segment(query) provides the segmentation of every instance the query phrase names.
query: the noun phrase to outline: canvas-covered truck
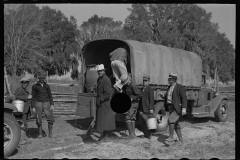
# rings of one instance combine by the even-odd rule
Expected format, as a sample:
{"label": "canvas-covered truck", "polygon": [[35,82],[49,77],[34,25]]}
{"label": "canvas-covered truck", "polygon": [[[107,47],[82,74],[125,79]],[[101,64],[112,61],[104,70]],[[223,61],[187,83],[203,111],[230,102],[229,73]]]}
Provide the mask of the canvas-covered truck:
{"label": "canvas-covered truck", "polygon": [[180,49],[176,49],[160,45],[156,45],[149,43],[145,43],[132,40],[104,39],[89,42],[82,48],[84,59],[84,63],[87,68],[84,81],[86,90],[82,93],[78,93],[78,102],[77,113],[83,117],[90,117],[96,115],[96,105],[95,107],[96,94],[94,89],[96,81],[98,77],[95,68],[96,64],[104,64],[107,76],[114,82],[112,75],[111,63],[108,55],[114,50],[127,44],[128,48],[127,50],[128,56],[127,71],[132,74],[132,80],[133,84],[142,87],[143,76],[146,75],[150,76],[150,84],[154,90],[155,108],[154,112],[159,119],[159,123],[158,130],[165,129],[167,116],[166,112],[164,111],[163,100],[158,93],[161,92],[166,93],[168,85],[168,77],[169,73],[174,72],[178,75],[177,83],[184,85],[186,92],[188,102],[187,107],[187,114],[194,115],[200,117],[215,116],[216,120],[223,122],[227,120],[228,112],[228,97],[223,95],[216,94],[211,87],[206,87],[205,82],[206,82],[202,73],[202,59],[195,53]]}

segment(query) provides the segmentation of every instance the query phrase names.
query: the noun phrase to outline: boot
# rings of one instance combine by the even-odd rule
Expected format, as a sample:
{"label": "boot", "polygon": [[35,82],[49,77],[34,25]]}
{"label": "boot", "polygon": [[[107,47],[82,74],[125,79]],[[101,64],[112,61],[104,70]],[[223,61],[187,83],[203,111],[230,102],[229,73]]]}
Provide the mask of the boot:
{"label": "boot", "polygon": [[27,144],[27,139],[26,141],[27,138],[26,133],[27,132],[21,129],[21,138],[19,144],[22,145]]}
{"label": "boot", "polygon": [[135,127],[135,121],[132,121],[131,123],[132,127],[132,131],[134,138],[136,138]]}
{"label": "boot", "polygon": [[174,141],[173,137],[174,129],[174,124],[169,124],[169,131],[170,135],[168,139],[165,140],[168,142],[173,142]]}
{"label": "boot", "polygon": [[39,133],[38,138],[42,138],[42,125],[38,125],[38,129]]}
{"label": "boot", "polygon": [[103,132],[99,139],[98,138],[98,142],[103,142],[108,141],[108,131],[103,131]]}
{"label": "boot", "polygon": [[179,142],[182,143],[183,143],[182,135],[181,130],[181,129],[179,128],[175,130],[178,137],[179,138]]}
{"label": "boot", "polygon": [[52,138],[52,132],[53,124],[52,123],[48,123],[48,130],[49,132],[48,137]]}
{"label": "boot", "polygon": [[126,122],[127,130],[128,128],[129,136],[126,138],[134,138],[133,130],[132,125],[132,123],[130,122]]}

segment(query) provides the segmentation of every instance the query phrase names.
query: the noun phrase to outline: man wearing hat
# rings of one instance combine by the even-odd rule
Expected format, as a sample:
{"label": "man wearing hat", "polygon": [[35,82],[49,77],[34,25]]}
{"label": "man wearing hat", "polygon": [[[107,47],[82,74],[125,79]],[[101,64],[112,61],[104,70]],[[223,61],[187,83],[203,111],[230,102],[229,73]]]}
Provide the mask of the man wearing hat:
{"label": "man wearing hat", "polygon": [[49,86],[45,81],[46,76],[47,75],[43,73],[38,75],[38,82],[32,86],[32,106],[35,108],[36,112],[36,123],[38,127],[39,135],[38,137],[41,138],[42,136],[42,115],[43,109],[48,123],[48,129],[49,133],[48,135],[51,139],[52,135],[52,132],[53,124],[55,121],[53,115],[53,109],[54,111],[53,105],[54,105],[50,87]]}
{"label": "man wearing hat", "polygon": [[22,118],[23,124],[21,127],[21,139],[20,144],[25,144],[27,141],[27,137],[26,132],[28,128],[28,121],[27,123],[28,116],[30,113],[30,101],[32,97],[27,88],[29,84],[29,79],[25,77],[20,80],[21,84],[22,85],[18,88],[16,90],[14,96],[15,94],[15,99],[18,100],[24,101],[24,105],[23,114]]}
{"label": "man wearing hat", "polygon": [[150,84],[150,77],[148,76],[144,76],[143,79],[143,87],[144,85],[142,92],[142,97],[140,101],[139,107],[139,111],[140,115],[139,118],[139,122],[143,131],[145,139],[146,138],[151,139],[151,132],[147,127],[146,120],[148,117],[153,115],[154,105],[154,92],[152,88],[151,88],[149,84]]}
{"label": "man wearing hat", "polygon": [[186,114],[187,102],[186,92],[184,86],[181,85],[176,82],[177,80],[177,74],[175,73],[171,73],[168,78],[169,85],[166,93],[164,96],[161,92],[160,95],[164,100],[165,111],[169,111],[169,121],[168,119],[169,127],[169,131],[170,135],[168,139],[165,140],[168,142],[174,142],[173,136],[174,130],[175,130],[178,137],[179,138],[179,142],[182,143],[183,141],[182,139],[181,128],[178,121],[181,115],[185,115]]}
{"label": "man wearing hat", "polygon": [[122,46],[124,47],[120,47],[116,49],[112,52],[109,55],[114,78],[115,78],[116,82],[113,86],[116,90],[116,91],[120,92],[122,91],[122,87],[127,83],[129,79],[127,69],[126,67],[127,63],[127,45]]}
{"label": "man wearing hat", "polygon": [[116,128],[115,123],[115,113],[111,108],[110,104],[110,100],[112,93],[111,82],[109,78],[105,73],[105,69],[103,64],[101,64],[97,66],[97,71],[99,76],[97,82],[97,96],[96,103],[97,109],[96,126],[96,130],[102,131],[102,135],[100,136],[99,141],[104,141],[108,139],[108,135],[110,130],[114,130]]}
{"label": "man wearing hat", "polygon": [[136,119],[137,111],[139,104],[139,100],[142,96],[141,90],[135,85],[132,84],[131,74],[129,74],[129,78],[130,78],[128,82],[123,88],[123,92],[127,94],[131,99],[131,101],[132,103],[130,108],[126,115],[125,119],[129,134],[128,138],[134,138],[136,137],[135,130],[135,123]]}

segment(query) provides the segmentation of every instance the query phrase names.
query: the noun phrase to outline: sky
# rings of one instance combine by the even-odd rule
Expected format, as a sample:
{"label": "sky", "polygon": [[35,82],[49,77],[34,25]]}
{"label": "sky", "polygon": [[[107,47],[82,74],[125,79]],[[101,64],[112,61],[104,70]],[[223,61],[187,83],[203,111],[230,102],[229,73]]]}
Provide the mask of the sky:
{"label": "sky", "polygon": [[[37,4],[37,6],[43,6],[47,5],[51,8],[60,10],[66,17],[70,18],[70,16],[74,16],[77,21],[78,26],[79,26],[83,23],[82,22],[86,21],[95,14],[99,15],[97,16],[109,17],[113,18],[114,21],[121,21],[124,23],[125,18],[131,13],[127,10],[127,8],[131,8],[131,4]],[[227,34],[226,35],[226,36],[229,40],[235,49],[236,25],[236,5],[234,4],[197,4],[201,7],[206,10],[207,13],[211,12],[212,13],[212,17],[211,21],[215,23],[218,23],[219,28],[219,32]]]}

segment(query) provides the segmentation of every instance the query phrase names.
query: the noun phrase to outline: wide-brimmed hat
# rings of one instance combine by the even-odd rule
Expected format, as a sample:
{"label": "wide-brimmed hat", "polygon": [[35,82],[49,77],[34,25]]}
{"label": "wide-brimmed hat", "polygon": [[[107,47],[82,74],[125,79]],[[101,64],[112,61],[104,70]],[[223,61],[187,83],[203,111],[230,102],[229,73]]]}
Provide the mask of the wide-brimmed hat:
{"label": "wide-brimmed hat", "polygon": [[99,64],[101,65],[97,65],[97,71],[105,70],[107,69],[105,69],[103,64]]}
{"label": "wide-brimmed hat", "polygon": [[177,74],[175,73],[170,73],[168,79],[172,78],[173,79],[177,79]]}
{"label": "wide-brimmed hat", "polygon": [[150,76],[143,76],[143,80],[145,81],[149,81],[150,80]]}
{"label": "wide-brimmed hat", "polygon": [[23,77],[20,81],[21,82],[29,82],[29,79],[27,77]]}

